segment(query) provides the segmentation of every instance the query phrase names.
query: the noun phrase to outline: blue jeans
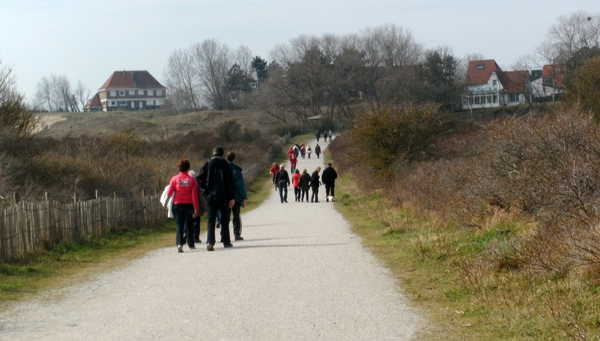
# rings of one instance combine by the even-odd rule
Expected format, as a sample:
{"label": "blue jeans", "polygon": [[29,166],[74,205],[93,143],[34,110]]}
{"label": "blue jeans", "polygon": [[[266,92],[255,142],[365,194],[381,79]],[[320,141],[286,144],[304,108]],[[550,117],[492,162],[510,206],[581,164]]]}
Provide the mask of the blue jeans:
{"label": "blue jeans", "polygon": [[215,234],[215,227],[217,215],[218,211],[220,214],[221,226],[220,233],[221,237],[221,241],[223,245],[227,245],[231,244],[230,232],[229,231],[230,210],[227,202],[222,204],[215,201],[210,194],[206,197],[207,215],[207,244],[215,245],[216,241]]}
{"label": "blue jeans", "polygon": [[[176,245],[183,245],[183,237],[185,226],[193,226],[193,218],[194,208],[193,204],[174,204],[173,207],[173,212],[175,216],[176,224]],[[195,246],[193,236],[188,233],[187,238],[187,244],[190,248]]]}
{"label": "blue jeans", "polygon": [[281,202],[281,203],[286,202],[287,202],[287,182],[279,182],[279,194]]}

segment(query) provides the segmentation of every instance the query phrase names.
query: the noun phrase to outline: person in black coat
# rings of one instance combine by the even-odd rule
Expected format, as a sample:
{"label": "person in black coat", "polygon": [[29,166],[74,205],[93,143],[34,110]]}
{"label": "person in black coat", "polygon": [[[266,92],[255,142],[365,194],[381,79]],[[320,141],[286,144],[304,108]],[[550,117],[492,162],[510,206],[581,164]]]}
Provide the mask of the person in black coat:
{"label": "person in black coat", "polygon": [[326,201],[329,202],[329,197],[334,197],[334,193],[335,181],[337,178],[337,173],[334,168],[333,168],[331,163],[328,163],[328,164],[325,170],[323,170],[322,177],[322,181],[325,186],[326,194]]}
{"label": "person in black coat", "polygon": [[301,201],[304,202],[304,198],[306,197],[306,203],[307,201],[308,203],[309,199],[308,191],[310,187],[311,176],[308,174],[306,169],[303,169],[303,171],[300,177],[299,184],[299,186],[301,190]]}
{"label": "person in black coat", "polygon": [[318,197],[318,190],[321,183],[319,173],[321,169],[320,167],[316,167],[318,168],[313,172],[311,177],[310,186],[312,191],[311,198],[311,202],[319,202]]}
{"label": "person in black coat", "polygon": [[285,168],[283,164],[280,166],[280,170],[276,173],[276,183],[278,184],[279,188],[279,192],[281,203],[287,203],[287,189],[290,184],[290,180],[288,172],[283,168]]}
{"label": "person in black coat", "polygon": [[213,157],[204,163],[197,173],[197,179],[200,186],[203,191],[207,209],[207,251],[213,251],[215,242],[215,227],[217,212],[220,212],[222,229],[221,230],[221,241],[225,248],[232,247],[229,229],[230,211],[235,203],[235,182],[231,165],[223,157],[224,149],[219,146],[213,149]]}

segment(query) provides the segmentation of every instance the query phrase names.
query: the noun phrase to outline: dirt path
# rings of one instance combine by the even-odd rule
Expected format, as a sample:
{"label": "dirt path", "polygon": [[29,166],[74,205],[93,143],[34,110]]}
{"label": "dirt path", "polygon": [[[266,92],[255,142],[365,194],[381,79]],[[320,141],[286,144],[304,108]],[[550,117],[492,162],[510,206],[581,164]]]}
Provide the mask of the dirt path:
{"label": "dirt path", "polygon": [[[325,202],[325,194],[322,186],[319,203],[294,202],[291,190],[287,204],[281,204],[275,191],[259,208],[246,213],[242,212],[244,241],[235,242],[232,249],[223,249],[221,244],[216,244],[214,252],[208,252],[203,244],[195,250],[184,249],[184,254],[177,254],[175,246],[154,251],[142,258],[86,283],[63,289],[50,301],[38,300],[17,304],[0,314],[0,340],[336,340],[409,340],[423,325],[422,319],[409,307],[386,270],[361,245],[360,239],[350,231],[348,224],[331,204]],[[312,172],[323,160],[322,159],[299,159],[298,167]],[[203,233],[207,221],[202,218]]]}

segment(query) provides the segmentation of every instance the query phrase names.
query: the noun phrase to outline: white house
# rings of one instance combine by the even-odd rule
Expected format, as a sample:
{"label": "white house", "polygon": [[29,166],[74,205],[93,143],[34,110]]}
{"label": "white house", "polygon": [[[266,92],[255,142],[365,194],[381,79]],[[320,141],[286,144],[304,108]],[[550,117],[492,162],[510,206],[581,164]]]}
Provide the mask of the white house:
{"label": "white house", "polygon": [[515,71],[503,72],[494,60],[477,60],[469,62],[465,82],[465,91],[461,96],[463,110],[498,107],[505,105],[517,105],[531,101],[531,88],[528,71]]}

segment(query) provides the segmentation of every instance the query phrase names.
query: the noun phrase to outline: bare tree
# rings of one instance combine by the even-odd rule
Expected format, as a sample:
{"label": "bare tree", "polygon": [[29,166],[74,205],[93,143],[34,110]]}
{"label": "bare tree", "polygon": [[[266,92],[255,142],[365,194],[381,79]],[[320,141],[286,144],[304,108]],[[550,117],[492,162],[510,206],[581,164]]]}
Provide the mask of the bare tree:
{"label": "bare tree", "polygon": [[88,102],[90,100],[91,92],[83,83],[80,79],[75,90],[75,96],[77,100],[78,106],[79,107],[83,110],[84,110],[85,106]]}
{"label": "bare tree", "polygon": [[197,75],[202,85],[203,95],[212,106],[216,109],[225,109],[228,105],[228,100],[227,96],[224,92],[226,81],[228,71],[232,65],[232,55],[231,51],[227,45],[218,43],[215,39],[208,39],[203,42],[197,44],[192,47],[195,66],[197,71]]}
{"label": "bare tree", "polygon": [[51,75],[50,78],[44,77],[38,82],[35,102],[39,109],[44,109],[50,111],[71,111],[75,112],[80,110],[77,104],[76,96],[71,89],[71,84],[66,76],[61,76]]}
{"label": "bare tree", "polygon": [[169,98],[177,110],[188,111],[199,110],[201,106],[201,84],[195,64],[192,48],[187,50],[177,50],[173,52],[169,58],[167,68],[165,75],[167,86],[169,89]]}

